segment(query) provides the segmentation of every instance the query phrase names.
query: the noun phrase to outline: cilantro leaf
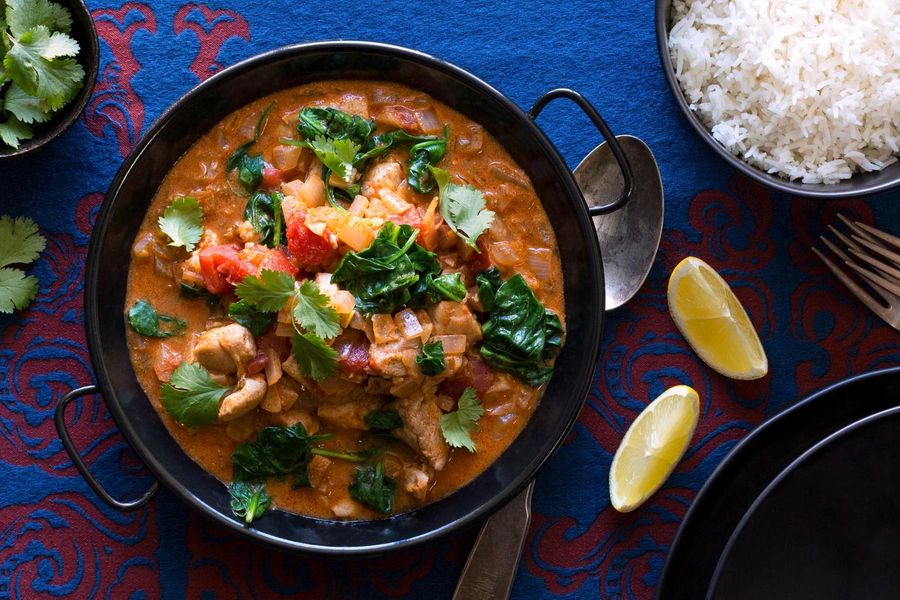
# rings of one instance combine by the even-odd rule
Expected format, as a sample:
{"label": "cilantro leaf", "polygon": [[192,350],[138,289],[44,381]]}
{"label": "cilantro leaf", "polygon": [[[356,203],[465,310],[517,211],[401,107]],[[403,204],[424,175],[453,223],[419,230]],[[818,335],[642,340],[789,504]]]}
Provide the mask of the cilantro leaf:
{"label": "cilantro leaf", "polygon": [[419,366],[423,374],[430,376],[436,376],[445,370],[445,358],[443,344],[441,340],[433,342],[428,342],[423,345],[422,354],[416,357],[416,362]]}
{"label": "cilantro leaf", "polygon": [[179,318],[158,313],[151,304],[143,300],[137,300],[128,313],[129,323],[134,331],[146,337],[165,338],[181,334],[186,328],[186,322]]}
{"label": "cilantro leaf", "polygon": [[205,368],[200,365],[183,362],[175,369],[169,382],[161,385],[161,401],[164,407],[175,420],[191,428],[201,427],[215,422],[217,418],[221,399],[230,388],[214,382]]}
{"label": "cilantro leaf", "polygon": [[454,447],[464,447],[474,453],[477,449],[471,437],[471,431],[484,413],[484,410],[479,401],[474,388],[469,387],[464,390],[458,402],[458,409],[441,417],[440,422],[441,431],[448,444]]}
{"label": "cilantro leaf", "polygon": [[29,264],[38,258],[39,254],[46,247],[46,240],[39,232],[36,223],[27,217],[12,218],[4,215],[0,217],[0,267],[16,264]]}
{"label": "cilantro leaf", "polygon": [[45,122],[51,118],[51,113],[44,105],[40,99],[27,93],[17,84],[13,83],[7,90],[5,96],[3,104],[3,108],[14,115],[18,120],[24,123],[40,123]]}
{"label": "cilantro leaf", "polygon": [[343,180],[349,184],[356,155],[361,146],[349,139],[328,139],[322,136],[318,136],[313,140],[307,142],[308,146],[325,166]]}
{"label": "cilantro leaf", "polygon": [[292,317],[297,325],[323,339],[336,337],[340,332],[339,317],[334,308],[329,305],[329,298],[320,291],[318,287],[313,281],[307,280],[296,290],[294,306],[292,310]]}
{"label": "cilantro leaf", "polygon": [[262,516],[271,505],[271,499],[266,490],[266,482],[235,481],[228,486],[230,497],[230,507],[235,515],[244,519],[245,523],[249,525],[256,519]]}
{"label": "cilantro leaf", "polygon": [[64,6],[44,0],[6,0],[6,21],[13,36],[19,37],[26,31],[38,26],[43,26],[51,30],[67,33],[71,31],[73,22],[71,14]]}
{"label": "cilantro leaf", "polygon": [[33,133],[29,127],[14,117],[10,117],[6,122],[0,122],[0,139],[7,145],[16,150],[19,146],[21,141],[33,138]]}
{"label": "cilantro leaf", "polygon": [[260,310],[267,312],[279,312],[294,295],[295,285],[294,278],[288,273],[263,269],[258,276],[247,276],[237,286],[235,292],[240,300],[245,300]]}
{"label": "cilantro leaf", "polygon": [[25,32],[15,40],[4,58],[3,63],[7,76],[20,86],[25,92],[38,97],[52,110],[57,110],[74,97],[80,88],[85,74],[80,64],[72,58],[61,58],[75,55],[78,51],[78,43],[63,33],[56,32],[52,33],[46,26],[38,26]]}
{"label": "cilantro leaf", "polygon": [[477,250],[476,241],[491,225],[495,215],[494,211],[487,210],[483,193],[469,184],[463,186],[450,183],[450,175],[447,171],[432,166],[430,169],[439,187],[439,203],[441,215],[452,230],[470,246]]}
{"label": "cilantro leaf", "polygon": [[18,269],[0,268],[0,313],[11,313],[15,310],[27,307],[35,297],[38,291],[38,279],[33,276],[26,276],[24,272]]}
{"label": "cilantro leaf", "polygon": [[334,374],[338,368],[338,353],[320,338],[311,333],[302,334],[295,332],[292,345],[292,353],[302,372],[316,381],[325,379]]}
{"label": "cilantro leaf", "polygon": [[275,315],[270,312],[265,312],[260,310],[246,300],[241,300],[231,304],[229,308],[229,317],[239,324],[248,329],[254,337],[261,337],[275,323]]}
{"label": "cilantro leaf", "polygon": [[203,211],[198,201],[189,197],[178,197],[168,206],[158,220],[159,227],[172,241],[168,244],[174,247],[183,246],[187,252],[191,252],[199,242],[203,233],[202,221]]}

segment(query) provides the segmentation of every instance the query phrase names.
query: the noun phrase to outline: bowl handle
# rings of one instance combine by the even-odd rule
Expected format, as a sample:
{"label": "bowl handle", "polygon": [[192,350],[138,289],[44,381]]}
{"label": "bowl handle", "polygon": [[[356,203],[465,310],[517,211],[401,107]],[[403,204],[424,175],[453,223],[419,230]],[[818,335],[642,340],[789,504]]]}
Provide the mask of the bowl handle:
{"label": "bowl handle", "polygon": [[600,132],[608,145],[623,175],[624,185],[622,193],[616,200],[608,204],[600,206],[588,207],[589,214],[593,217],[617,210],[625,205],[633,194],[634,184],[632,170],[627,158],[616,138],[598,112],[588,100],[579,92],[565,88],[557,88],[547,92],[536,101],[528,113],[534,121],[550,101],[560,98],[566,98],[576,103],[591,120]]}
{"label": "bowl handle", "polygon": [[67,453],[82,476],[94,492],[111,507],[124,512],[134,511],[142,507],[152,499],[158,490],[159,484],[155,480],[143,496],[135,500],[124,502],[112,497],[93,475],[83,460],[79,452],[74,445],[65,424],[65,409],[73,401],[85,395],[98,393],[99,389],[94,385],[88,385],[71,391],[60,400],[55,409],[55,427]]}

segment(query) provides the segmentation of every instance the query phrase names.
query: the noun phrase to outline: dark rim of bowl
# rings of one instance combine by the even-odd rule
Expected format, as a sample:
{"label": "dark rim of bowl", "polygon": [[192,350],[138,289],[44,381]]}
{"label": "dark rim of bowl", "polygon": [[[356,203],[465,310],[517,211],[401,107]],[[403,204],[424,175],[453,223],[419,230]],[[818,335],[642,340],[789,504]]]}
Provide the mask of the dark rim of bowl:
{"label": "dark rim of bowl", "polygon": [[[532,460],[501,492],[462,517],[420,535],[387,543],[347,547],[327,546],[291,540],[246,527],[203,502],[169,472],[139,439],[136,429],[117,399],[101,349],[103,345],[98,324],[102,317],[99,310],[98,286],[101,279],[99,268],[102,248],[113,207],[125,179],[133,174],[134,165],[175,113],[193,96],[223,80],[251,70],[261,64],[284,56],[307,51],[368,51],[381,52],[423,64],[430,68],[445,72],[491,97],[516,117],[538,142],[571,196],[577,199],[578,227],[592,249],[588,254],[588,267],[597,273],[602,288],[603,270],[599,247],[583,196],[562,156],[546,135],[524,111],[498,90],[462,68],[419,51],[383,43],[362,41],[321,41],[286,46],[248,58],[221,71],[191,89],[163,113],[128,155],[113,180],[97,216],[90,243],[86,265],[84,310],[88,347],[100,391],[119,429],[155,478],[204,517],[245,539],[271,547],[325,557],[340,558],[355,558],[378,555],[412,547],[469,527],[495,512],[525,487],[560,447],[576,421],[592,384],[602,336],[604,296],[598,295],[599,318],[594,319],[586,337],[596,340],[589,355],[582,356],[585,366],[581,380],[572,382],[564,423],[548,451]],[[452,498],[452,494],[436,501],[442,502]]]}
{"label": "dark rim of bowl", "polygon": [[[837,199],[850,198],[879,193],[900,186],[900,162],[890,165],[881,171],[866,173],[856,173],[848,180],[833,184],[805,184],[792,181],[767,173],[732,154],[720,143],[715,139],[710,131],[690,108],[675,74],[668,48],[669,15],[671,10],[671,0],[655,0],[655,25],[659,58],[669,88],[679,108],[689,124],[705,143],[730,165],[752,179],[765,186],[786,194],[819,199]],[[864,181],[865,178],[886,179],[872,183]],[[889,173],[888,169],[896,172],[892,177]]]}
{"label": "dark rim of bowl", "polygon": [[[700,518],[699,507],[703,505],[707,496],[714,493],[720,477],[745,458],[742,455],[744,448],[751,445],[762,436],[767,435],[767,429],[779,422],[790,419],[792,415],[845,387],[850,387],[864,381],[896,376],[900,378],[900,367],[889,367],[849,377],[830,384],[803,397],[793,405],[774,415],[758,425],[736,444],[716,467],[703,484],[685,513],[670,545],[658,582],[657,590],[661,589],[673,577],[672,556],[682,551],[681,547],[684,543],[686,525]],[[664,600],[657,595],[658,600]]]}
{"label": "dark rim of bowl", "polygon": [[0,161],[20,157],[31,153],[45,146],[58,138],[76,122],[86,107],[92,95],[97,79],[99,64],[99,41],[97,31],[89,10],[82,0],[55,0],[65,5],[71,11],[73,19],[73,34],[81,28],[81,35],[72,35],[79,43],[81,47],[76,59],[82,66],[85,72],[82,88],[76,97],[66,105],[49,122],[36,125],[37,133],[32,139],[24,141],[17,150],[8,150],[6,145],[0,144]]}

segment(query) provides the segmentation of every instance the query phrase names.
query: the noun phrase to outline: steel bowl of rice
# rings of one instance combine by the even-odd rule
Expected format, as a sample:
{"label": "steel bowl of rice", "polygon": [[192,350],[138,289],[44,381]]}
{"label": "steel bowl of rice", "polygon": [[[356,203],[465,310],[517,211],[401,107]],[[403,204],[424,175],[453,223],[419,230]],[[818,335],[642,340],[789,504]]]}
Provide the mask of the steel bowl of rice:
{"label": "steel bowl of rice", "polygon": [[659,53],[669,87],[691,126],[720,156],[743,173],[766,186],[791,195],[831,199],[871,195],[900,185],[900,1],[890,0],[657,0],[655,17]]}

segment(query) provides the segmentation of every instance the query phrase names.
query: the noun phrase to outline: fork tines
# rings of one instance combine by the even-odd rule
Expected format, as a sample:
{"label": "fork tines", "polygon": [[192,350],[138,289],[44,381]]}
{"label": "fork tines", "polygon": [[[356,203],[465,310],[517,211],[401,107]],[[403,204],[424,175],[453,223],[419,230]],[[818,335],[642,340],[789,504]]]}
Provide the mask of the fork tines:
{"label": "fork tines", "polygon": [[874,312],[894,328],[900,330],[900,237],[894,236],[858,221],[851,221],[839,213],[838,218],[849,229],[849,236],[831,225],[827,227],[839,242],[837,245],[825,236],[820,236],[821,242],[849,268],[863,278],[869,287],[880,297],[881,302],[850,276],[823,252],[814,247],[813,251],[848,289]]}

